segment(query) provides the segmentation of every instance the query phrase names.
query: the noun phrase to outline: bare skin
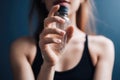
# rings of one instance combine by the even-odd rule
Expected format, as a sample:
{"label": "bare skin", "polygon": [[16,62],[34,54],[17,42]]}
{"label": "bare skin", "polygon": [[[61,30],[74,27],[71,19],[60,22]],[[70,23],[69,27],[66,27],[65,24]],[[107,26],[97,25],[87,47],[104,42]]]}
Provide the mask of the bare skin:
{"label": "bare skin", "polygon": [[[13,43],[11,51],[11,61],[14,74],[14,79],[17,80],[25,80],[29,79],[30,80],[34,80],[33,72],[32,71],[31,66],[34,60],[36,53],[36,46],[33,38],[29,37],[24,37],[17,40],[17,41]],[[96,71],[94,80],[111,80],[112,75],[112,71],[114,59],[114,54],[113,45],[111,41],[106,38],[102,36],[89,36],[89,48],[92,61],[95,67],[96,65]],[[73,50],[69,55],[71,54],[69,57],[64,55],[63,60],[58,62],[57,66],[56,66],[56,71],[63,71],[68,70],[72,68],[78,63],[80,58],[81,58],[82,54],[81,53],[82,51],[79,52],[79,55],[77,51],[75,56],[75,52],[76,48],[72,48]],[[77,48],[78,51],[84,49],[81,49],[82,44],[81,42]],[[51,69],[52,67],[49,67],[48,65],[47,69]],[[75,41],[74,40],[72,44],[72,40],[71,39],[71,43],[72,45]],[[72,52],[74,52],[74,55],[71,55],[73,54]],[[98,46],[96,49],[96,45]],[[67,66],[66,68],[66,64],[67,62]],[[25,50],[23,49],[28,48]],[[105,45],[104,47],[102,46]],[[55,70],[53,67],[54,70],[53,71]],[[104,48],[105,47],[107,48]],[[105,51],[107,52],[104,52]],[[74,58],[75,57],[77,58]]]}
{"label": "bare skin", "polygon": [[[44,61],[40,73],[39,71],[38,80],[53,80],[55,71],[60,71],[60,72],[68,70],[76,66],[80,60],[81,59],[84,47],[85,37],[86,34],[77,28],[75,18],[76,15],[73,13],[71,13],[70,19],[73,21],[72,26],[68,26],[70,27],[66,30],[66,32],[57,28],[54,28],[50,25],[54,22],[64,23],[64,21],[62,18],[55,16],[53,16],[55,13],[59,8],[59,6],[57,5],[53,7],[51,8],[53,9],[47,9],[50,10],[50,11],[47,18],[44,21],[44,29],[40,35],[39,38],[40,36],[39,46],[40,46]],[[89,35],[88,40],[88,45],[90,53],[91,58],[94,66],[96,67],[94,76],[94,80],[111,80],[112,78],[112,72],[114,61],[114,46],[111,40],[103,36],[97,36]],[[17,80],[34,80],[33,72],[31,68],[31,66],[35,58],[36,52],[36,46],[34,38],[30,37],[23,37],[18,39],[12,44],[11,49],[11,55],[10,53],[12,67],[14,75],[14,79]],[[53,50],[50,46],[50,44],[60,44],[61,42],[61,38],[66,34],[67,34],[68,40],[68,42],[66,46],[65,52],[61,54],[60,53]],[[58,36],[51,35],[54,34]],[[44,0],[46,1],[48,0]]]}

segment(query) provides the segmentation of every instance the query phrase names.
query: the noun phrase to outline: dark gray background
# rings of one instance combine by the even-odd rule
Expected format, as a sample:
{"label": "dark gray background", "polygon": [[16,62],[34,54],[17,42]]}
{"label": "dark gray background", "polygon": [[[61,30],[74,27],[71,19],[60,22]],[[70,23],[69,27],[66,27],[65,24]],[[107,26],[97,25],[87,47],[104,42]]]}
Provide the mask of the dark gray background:
{"label": "dark gray background", "polygon": [[[10,67],[9,56],[9,48],[12,41],[19,37],[29,35],[28,26],[28,20],[29,2],[31,0],[0,0],[0,80],[12,80],[12,76]],[[120,0],[95,0],[97,9],[97,26],[98,34],[100,34],[104,35],[112,40],[114,40],[113,41],[115,45],[115,62],[113,74],[113,80],[120,80],[120,41],[119,33],[120,27]]]}

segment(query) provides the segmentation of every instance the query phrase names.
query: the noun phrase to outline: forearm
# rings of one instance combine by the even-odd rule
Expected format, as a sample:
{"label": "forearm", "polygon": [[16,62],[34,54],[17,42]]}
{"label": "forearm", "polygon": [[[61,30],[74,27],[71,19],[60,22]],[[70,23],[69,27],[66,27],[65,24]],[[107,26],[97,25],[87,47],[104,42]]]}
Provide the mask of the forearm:
{"label": "forearm", "polygon": [[41,67],[40,73],[39,74],[37,80],[53,80],[54,76],[55,70],[54,66],[50,66],[46,64],[43,64]]}

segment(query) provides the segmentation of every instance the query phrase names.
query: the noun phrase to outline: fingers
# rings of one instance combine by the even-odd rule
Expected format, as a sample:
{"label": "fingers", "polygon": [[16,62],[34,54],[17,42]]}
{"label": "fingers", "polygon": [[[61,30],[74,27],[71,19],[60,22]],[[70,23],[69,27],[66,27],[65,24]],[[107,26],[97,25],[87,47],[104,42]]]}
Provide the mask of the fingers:
{"label": "fingers", "polygon": [[61,43],[61,40],[56,38],[51,38],[48,37],[44,38],[43,44],[47,44],[56,43],[57,44]]}
{"label": "fingers", "polygon": [[65,31],[62,30],[57,28],[45,28],[40,35],[39,39],[40,37],[40,44],[41,42],[43,46],[45,44],[58,43],[56,44],[61,43],[62,36],[63,38],[65,34]]}
{"label": "fingers", "polygon": [[62,36],[64,36],[66,32],[60,29],[56,28],[45,28],[41,34],[41,36],[45,36],[51,34],[56,34]]}
{"label": "fingers", "polygon": [[65,20],[60,17],[56,16],[51,16],[53,17],[49,17],[45,18],[44,23],[44,27],[49,27],[49,23],[50,24],[54,22],[57,22],[62,24],[65,23]]}
{"label": "fingers", "polygon": [[[61,40],[66,34],[67,38],[67,44],[71,38],[73,34],[74,29],[73,28],[72,26],[71,26],[67,28],[66,32],[60,29],[56,28],[48,28],[44,29],[40,36],[40,41],[41,39],[42,43],[46,44],[57,43],[57,44],[62,42],[61,41]],[[51,35],[51,34],[56,34],[52,36]],[[49,35],[51,36],[48,36]],[[56,35],[58,36],[55,36]]]}
{"label": "fingers", "polygon": [[56,5],[53,7],[52,8],[49,13],[48,16],[49,17],[54,16],[55,12],[58,11],[59,7],[60,9],[60,5]]}
{"label": "fingers", "polygon": [[44,27],[54,27],[55,25],[56,24],[52,25],[48,25],[51,24],[54,22],[57,22],[61,24],[65,23],[65,20],[62,18],[58,16],[55,16],[55,14],[58,10],[60,6],[61,5],[56,5],[54,6],[53,6],[49,13],[47,18],[44,19]]}
{"label": "fingers", "polygon": [[44,29],[40,36],[40,39],[44,41],[43,42],[47,43],[45,44],[50,43],[59,43],[60,41],[60,40],[55,38],[55,36],[50,36],[48,37],[47,35],[55,34],[61,36],[63,36],[65,33],[66,32],[59,29],[51,27],[53,26],[49,27],[49,23],[50,24],[54,22],[63,23],[66,21],[60,17],[56,16],[55,15],[55,14],[58,10],[60,6],[61,5],[56,5],[54,6],[53,6],[49,13],[47,18],[45,18],[44,23]]}

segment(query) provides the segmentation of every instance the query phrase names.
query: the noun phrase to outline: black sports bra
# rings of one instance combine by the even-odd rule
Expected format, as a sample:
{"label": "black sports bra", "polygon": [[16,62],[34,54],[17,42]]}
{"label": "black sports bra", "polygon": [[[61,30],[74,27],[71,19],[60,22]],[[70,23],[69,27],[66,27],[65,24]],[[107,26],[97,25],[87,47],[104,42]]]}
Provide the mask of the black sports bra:
{"label": "black sports bra", "polygon": [[[85,45],[82,57],[78,64],[79,65],[77,65],[73,68],[70,70],[65,71],[61,72],[55,72],[54,80],[93,80],[93,79],[95,68],[93,65],[91,60],[89,51],[88,46],[88,37],[86,34],[86,40],[84,44]],[[34,74],[34,75],[36,79],[38,75],[42,64],[43,62],[43,61],[41,54],[40,49],[37,44],[37,53],[34,61],[32,67]]]}

